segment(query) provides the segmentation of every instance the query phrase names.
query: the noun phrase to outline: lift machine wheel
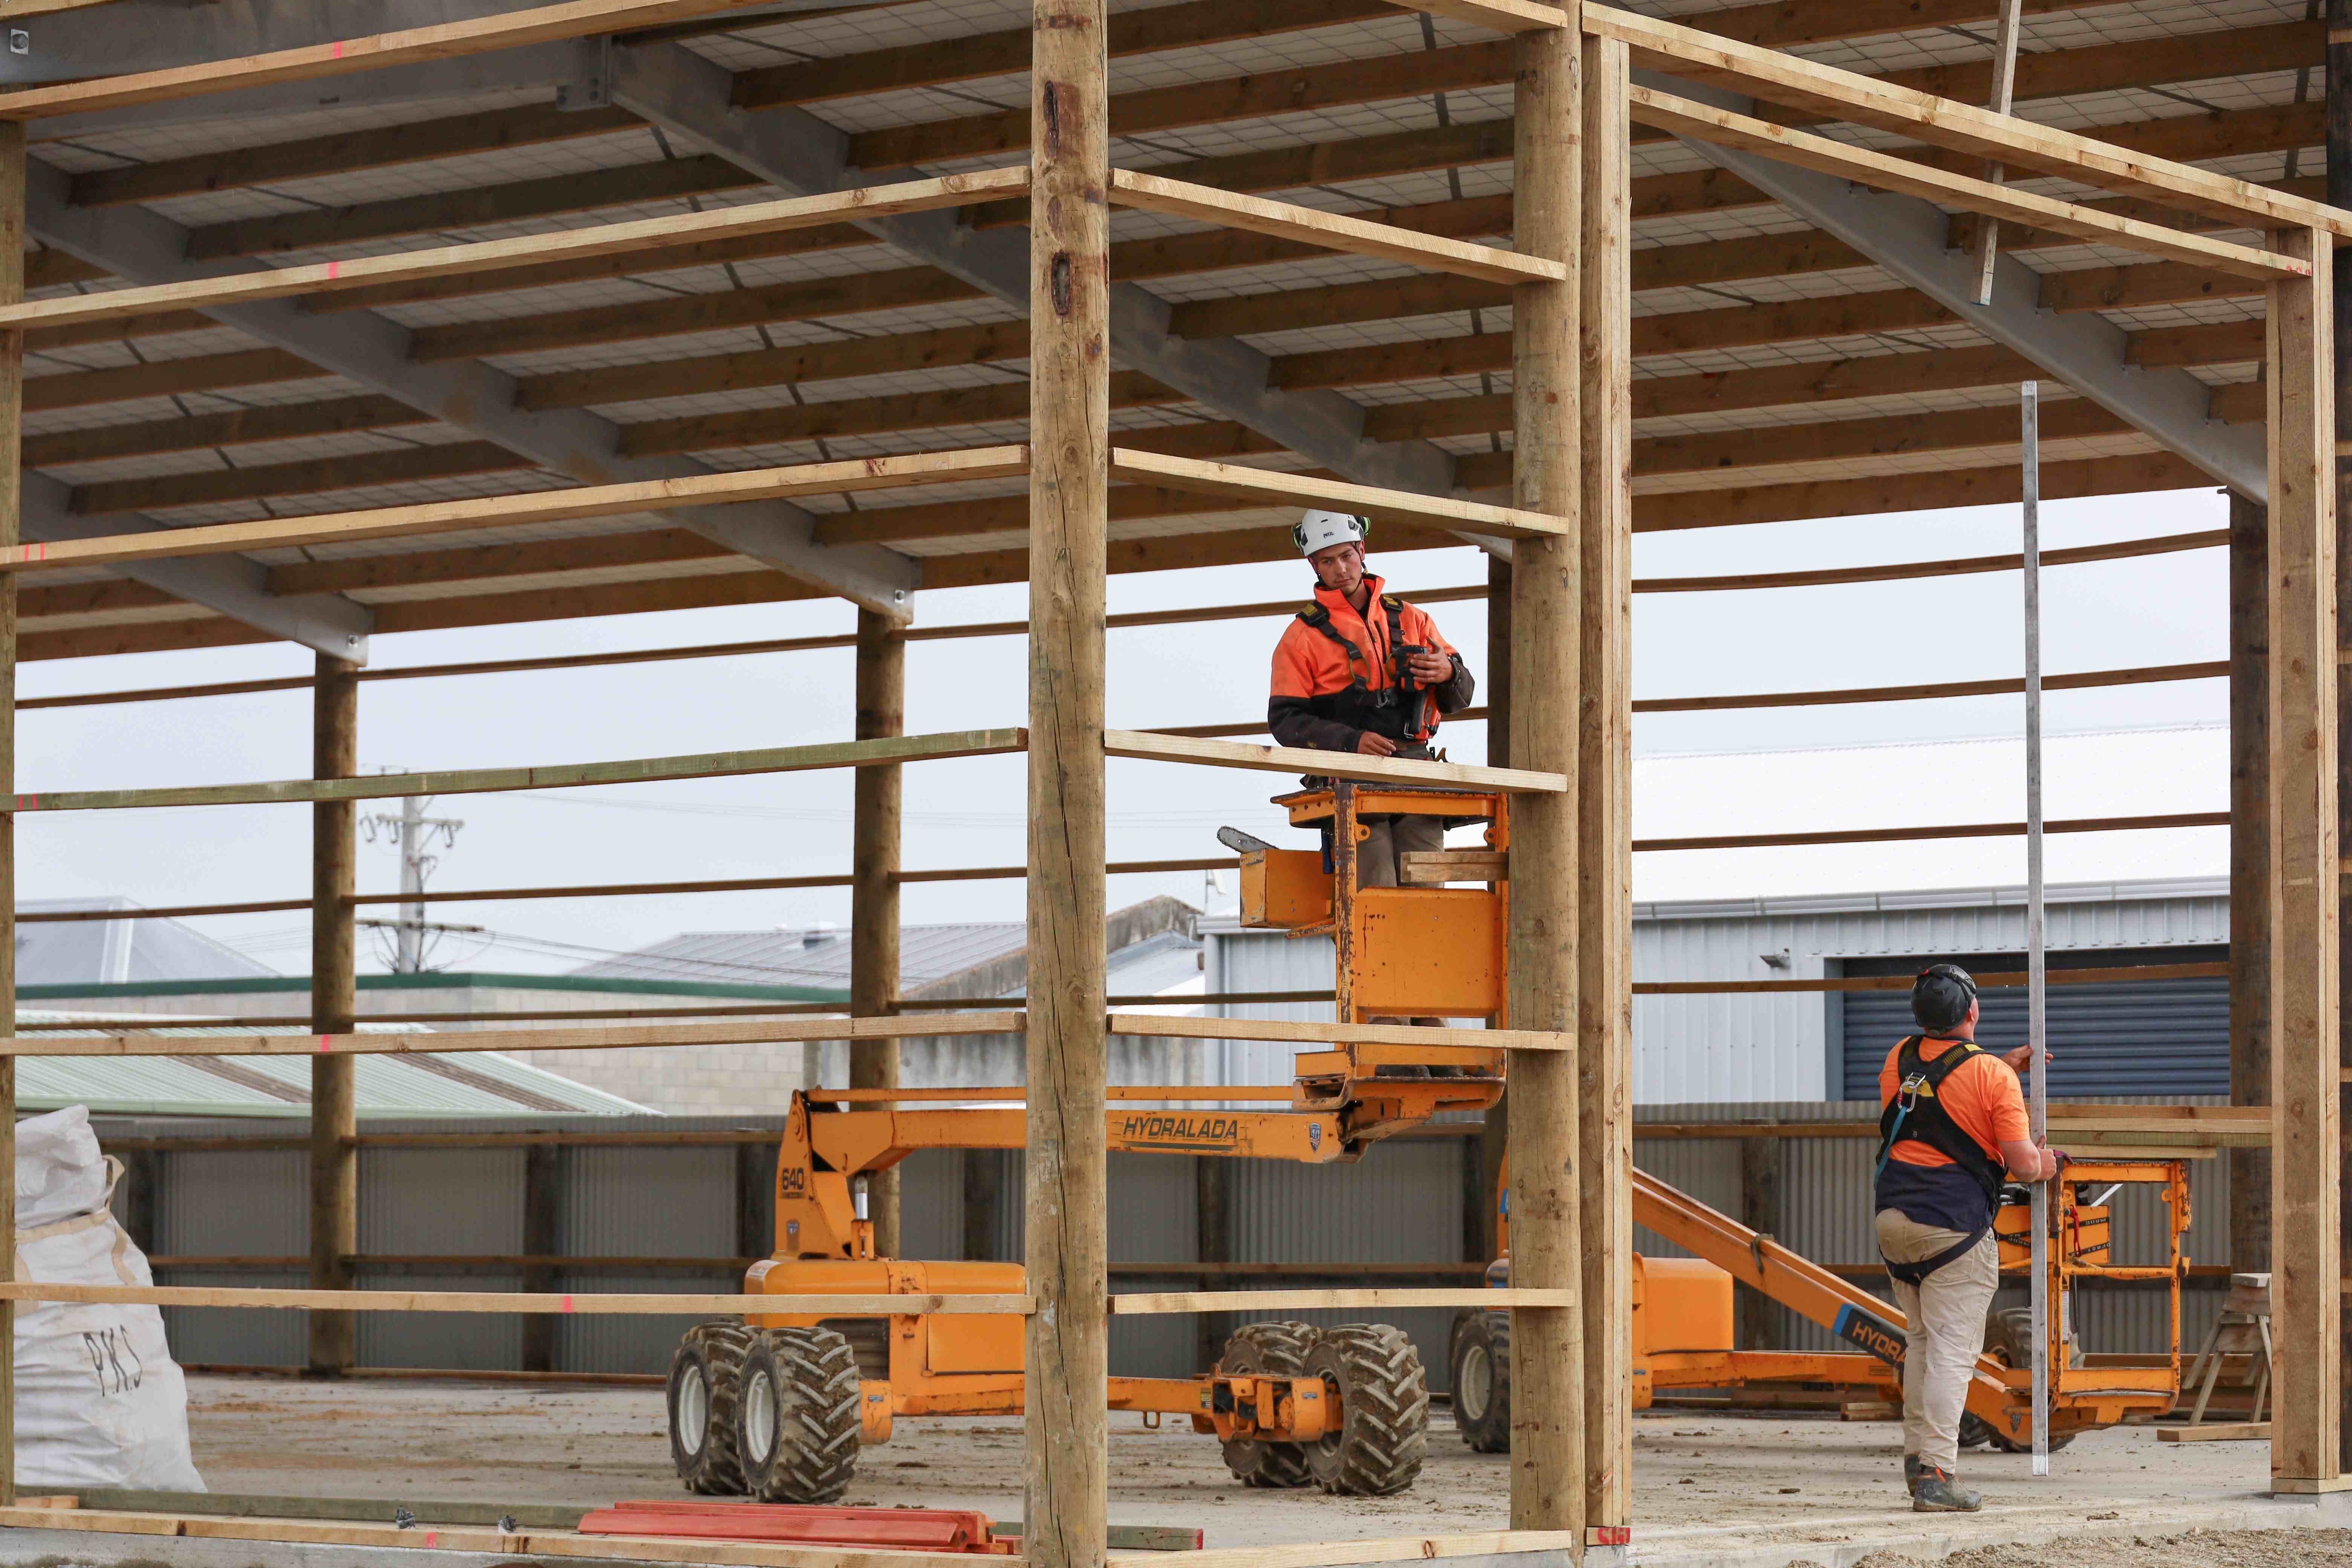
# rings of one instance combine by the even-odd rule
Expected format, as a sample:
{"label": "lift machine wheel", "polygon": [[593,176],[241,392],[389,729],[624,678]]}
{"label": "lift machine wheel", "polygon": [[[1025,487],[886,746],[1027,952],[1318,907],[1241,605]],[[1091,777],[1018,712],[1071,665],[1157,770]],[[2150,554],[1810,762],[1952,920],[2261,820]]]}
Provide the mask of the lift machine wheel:
{"label": "lift machine wheel", "polygon": [[739,1450],[740,1431],[740,1399],[742,1368],[758,1332],[739,1321],[714,1321],[697,1324],[687,1331],[674,1355],[667,1386],[667,1416],[674,1467],[689,1491],[711,1495],[742,1495],[746,1487]]}
{"label": "lift machine wheel", "polygon": [[740,1464],[747,1494],[765,1502],[819,1504],[835,1502],[846,1490],[854,1475],[860,1440],[860,1385],[855,1352],[845,1337],[823,1327],[758,1330],[741,1367]]}
{"label": "lift machine wheel", "polygon": [[[1244,1325],[1231,1336],[1215,1369],[1220,1375],[1261,1375],[1293,1378],[1308,1376],[1307,1352],[1318,1332],[1311,1325],[1292,1321],[1266,1321]],[[1237,1437],[1223,1444],[1223,1457],[1232,1473],[1246,1486],[1275,1489],[1294,1489],[1308,1485],[1313,1479],[1300,1445]]]}
{"label": "lift machine wheel", "polygon": [[1424,1368],[1404,1332],[1391,1325],[1355,1324],[1319,1331],[1308,1349],[1307,1365],[1339,1399],[1341,1417],[1337,1429],[1303,1447],[1309,1473],[1325,1491],[1342,1495],[1384,1496],[1406,1489],[1417,1477],[1426,1454],[1429,1399]]}
{"label": "lift machine wheel", "polygon": [[1473,1308],[1459,1314],[1452,1335],[1451,1358],[1453,1397],[1456,1425],[1464,1442],[1475,1453],[1507,1453],[1510,1444],[1511,1321],[1508,1312]]}

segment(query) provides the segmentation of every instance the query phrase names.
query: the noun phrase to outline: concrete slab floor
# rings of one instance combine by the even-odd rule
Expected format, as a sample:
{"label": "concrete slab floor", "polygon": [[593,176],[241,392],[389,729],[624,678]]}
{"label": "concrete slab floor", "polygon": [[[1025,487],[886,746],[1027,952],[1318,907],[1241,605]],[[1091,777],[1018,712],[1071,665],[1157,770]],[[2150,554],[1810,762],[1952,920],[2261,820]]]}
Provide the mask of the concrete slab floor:
{"label": "concrete slab floor", "polygon": [[[368,1380],[341,1385],[202,1375],[189,1379],[196,1463],[214,1490],[255,1493],[586,1504],[681,1495],[669,1462],[661,1394],[654,1388],[577,1388]],[[1926,1521],[1908,1512],[1899,1479],[1900,1426],[1777,1415],[1749,1418],[1659,1410],[1635,1421],[1636,1541],[1659,1552],[1719,1562],[1763,1547],[1843,1546],[1809,1560],[1852,1562],[1874,1541],[1895,1547]],[[1442,1410],[1433,1421],[1429,1461],[1412,1491],[1381,1500],[1245,1489],[1229,1478],[1214,1441],[1172,1421],[1154,1431],[1131,1414],[1111,1415],[1111,1517],[1116,1522],[1202,1527],[1210,1547],[1444,1534],[1504,1528],[1508,1517],[1506,1457],[1470,1453]],[[2053,1457],[2053,1478],[2034,1481],[2026,1458],[1979,1450],[1963,1454],[1963,1479],[1984,1489],[1990,1505],[1958,1537],[2005,1529],[2128,1532],[2160,1521],[2231,1529],[2267,1480],[2267,1446],[2260,1443],[2162,1444],[2145,1427],[2090,1434]],[[892,1443],[865,1450],[847,1503],[976,1508],[1002,1520],[1019,1516],[1024,1438],[1017,1418],[968,1417],[901,1422]],[[2292,1510],[2280,1518],[2341,1524],[2334,1509],[2261,1504]]]}

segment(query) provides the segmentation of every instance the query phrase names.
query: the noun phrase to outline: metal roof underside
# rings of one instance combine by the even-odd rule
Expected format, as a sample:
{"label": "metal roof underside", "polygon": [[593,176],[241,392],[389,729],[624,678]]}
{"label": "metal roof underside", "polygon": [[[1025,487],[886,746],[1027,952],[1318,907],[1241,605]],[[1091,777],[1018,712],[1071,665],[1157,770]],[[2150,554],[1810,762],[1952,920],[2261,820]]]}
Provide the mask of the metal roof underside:
{"label": "metal roof underside", "polygon": [[[1026,440],[1025,361],[995,331],[1018,312],[853,229],[804,232],[693,260],[634,258],[636,272],[450,281],[363,303],[404,331],[415,362],[476,362],[516,381],[528,408],[576,409],[618,426],[624,448],[721,470]],[[1703,514],[1708,495],[2014,465],[2014,367],[1970,324],[1927,312],[1891,274],[1820,239],[1789,207],[1728,195],[1700,157],[1671,140],[1636,142],[1636,496],[1685,495],[1677,517]],[[189,232],[191,254],[294,264],[708,210],[775,195],[739,169],[619,109],[555,113],[553,85],[387,101],[354,86],[330,106],[218,119],[187,110],[34,141],[35,159],[73,177],[77,202],[132,202]],[[226,326],[184,320],[35,336],[27,353],[27,466],[68,486],[78,512],[179,526],[555,488],[570,480]],[[1315,26],[1299,5],[1265,8],[1279,32],[1114,58],[1115,96],[1297,72],[1311,108],[1280,113],[1180,107],[1112,147],[1122,166],[1162,167],[1336,212],[1416,206],[1444,233],[1507,238],[1508,149],[1509,85],[1496,34],[1412,12]],[[1381,441],[1435,443],[1473,492],[1507,483],[1508,309],[1503,294],[1351,256],[1222,261],[1199,224],[1115,210],[1120,272],[1175,306],[1181,333],[1233,339],[1272,358],[1285,383],[1352,398]],[[2322,37],[2298,0],[2214,0],[2194,4],[2095,4],[2024,18],[2019,113],[2317,195]],[[271,595],[341,595],[390,631],[802,597],[819,591],[666,519],[635,516],[254,553]],[[1026,115],[1026,78],[1009,75],[814,99],[829,62],[914,47],[951,60],[961,41],[1029,26],[1018,0],[912,0],[691,34],[673,45],[737,74],[817,63],[777,90],[848,141],[870,184],[1012,163],[1026,153],[990,143],[991,115]],[[2096,314],[2210,389],[2211,420],[2259,420],[2260,289],[2091,245],[2025,249],[2046,311]],[[932,586],[1020,578],[1025,484],[1017,479],[803,500],[826,545],[877,543],[915,560]],[[27,658],[253,641],[264,635],[152,585],[79,569],[28,576],[22,625]],[[1287,549],[1277,511],[1113,507],[1114,570],[1272,558]],[[2044,465],[2120,458],[2081,481],[2115,490],[2208,482],[2101,407],[2045,381]],[[1791,52],[1868,73],[1982,67],[1992,52],[1991,0],[1982,22],[1842,38],[1834,0],[1798,0],[1825,38]],[[1199,405],[1124,378],[1115,385],[1113,427],[1161,448],[1292,469],[1310,466]],[[1272,185],[1239,160],[1351,142],[1372,172],[1307,185]],[[85,264],[35,257],[36,298],[117,286]],[[1631,8],[1702,25],[1717,5],[1644,0]],[[1801,370],[1894,357],[1885,374],[1809,378]],[[1346,90],[1344,71],[1382,63],[1384,86]],[[318,321],[357,323],[349,297],[319,301]],[[1817,300],[1795,329],[1741,324]],[[2018,181],[2050,195],[2101,195],[2053,178]],[[1455,542],[1395,529],[1387,548]],[[1878,147],[1900,139],[1841,126],[1832,132]]]}

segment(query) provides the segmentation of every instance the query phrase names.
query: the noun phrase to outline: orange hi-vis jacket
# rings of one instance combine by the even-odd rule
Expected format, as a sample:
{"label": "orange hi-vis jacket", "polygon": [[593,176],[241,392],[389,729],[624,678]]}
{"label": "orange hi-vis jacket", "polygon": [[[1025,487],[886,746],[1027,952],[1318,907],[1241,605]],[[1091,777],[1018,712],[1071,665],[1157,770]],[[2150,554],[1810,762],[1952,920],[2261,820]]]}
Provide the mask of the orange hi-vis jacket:
{"label": "orange hi-vis jacket", "polygon": [[[1360,616],[1341,594],[1318,586],[1314,604],[1287,625],[1273,655],[1268,719],[1276,743],[1290,747],[1352,752],[1368,729],[1408,747],[1426,742],[1443,714],[1468,707],[1475,686],[1472,675],[1424,611],[1383,594],[1384,579],[1368,574],[1362,581],[1370,596],[1368,615]],[[1434,687],[1421,688],[1405,674],[1400,647],[1418,647],[1453,658],[1453,678]]]}

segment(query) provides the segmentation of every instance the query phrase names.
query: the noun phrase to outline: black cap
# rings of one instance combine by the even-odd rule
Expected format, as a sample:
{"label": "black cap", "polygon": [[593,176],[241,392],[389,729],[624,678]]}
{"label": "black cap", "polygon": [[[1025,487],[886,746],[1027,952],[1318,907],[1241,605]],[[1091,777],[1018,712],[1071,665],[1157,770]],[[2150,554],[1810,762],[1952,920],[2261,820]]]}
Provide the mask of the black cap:
{"label": "black cap", "polygon": [[1911,1009],[1917,1026],[1930,1031],[1948,1029],[1963,1023],[1979,993],[1975,981],[1963,968],[1952,963],[1937,963],[1920,971],[1911,993]]}

